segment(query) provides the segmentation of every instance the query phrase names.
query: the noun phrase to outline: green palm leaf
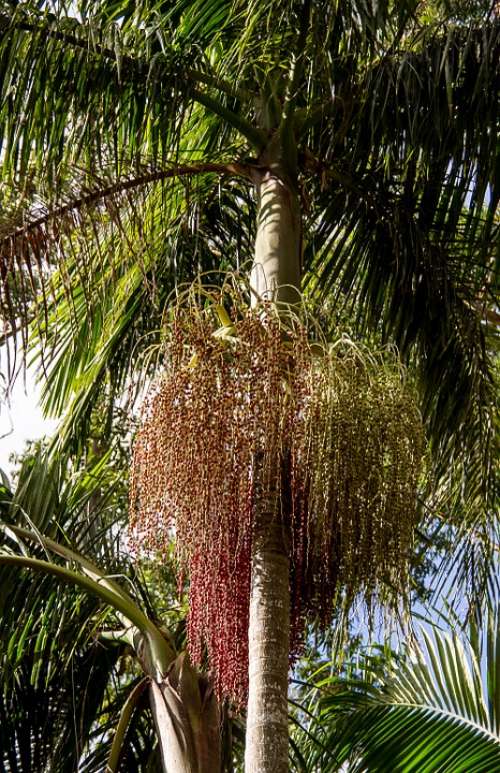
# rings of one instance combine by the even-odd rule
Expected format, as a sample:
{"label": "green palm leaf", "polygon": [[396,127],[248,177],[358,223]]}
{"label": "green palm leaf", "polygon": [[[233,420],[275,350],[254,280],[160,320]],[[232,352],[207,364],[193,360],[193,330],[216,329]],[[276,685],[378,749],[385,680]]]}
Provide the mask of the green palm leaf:
{"label": "green palm leaf", "polygon": [[[467,641],[456,634],[447,634],[437,630],[432,635],[422,630],[422,645],[413,647],[405,658],[395,660],[386,676],[376,673],[373,683],[352,682],[350,690],[341,690],[323,699],[320,721],[338,723],[330,742],[332,751],[349,748],[354,761],[349,769],[353,771],[400,771],[404,773],[455,773],[469,771],[480,773],[497,769],[500,764],[500,753],[498,685],[500,659],[499,655],[498,610],[489,612],[482,632],[476,627]],[[328,681],[322,685],[328,689]]]}
{"label": "green palm leaf", "polygon": [[[126,645],[118,636],[114,639],[99,637],[100,629],[114,625],[109,609],[103,609],[96,598],[72,584],[64,584],[52,574],[39,574],[35,584],[30,576],[3,562],[0,568],[0,661],[2,672],[0,692],[0,769],[20,773],[50,769],[54,773],[69,773],[79,766],[88,773],[96,773],[104,769],[121,710],[134,683],[134,673],[121,674]],[[106,454],[86,471],[72,469],[67,457],[49,460],[42,454],[25,458],[14,492],[4,487],[0,495],[2,519],[2,556],[23,565],[52,566],[60,575],[66,571],[64,566],[49,564],[46,558],[59,555],[82,566],[88,577],[89,587],[99,574],[96,590],[102,587],[134,602],[114,580],[104,580],[90,560],[84,560],[64,546],[70,534],[73,545],[101,562],[106,555],[109,573],[128,571],[126,562],[116,549],[114,520],[120,512],[119,500]],[[144,769],[154,747],[154,730],[147,703],[142,701],[129,725],[122,754],[130,771]],[[64,543],[59,546],[50,539],[41,536],[42,531]],[[26,553],[37,556],[35,560],[25,557]]]}

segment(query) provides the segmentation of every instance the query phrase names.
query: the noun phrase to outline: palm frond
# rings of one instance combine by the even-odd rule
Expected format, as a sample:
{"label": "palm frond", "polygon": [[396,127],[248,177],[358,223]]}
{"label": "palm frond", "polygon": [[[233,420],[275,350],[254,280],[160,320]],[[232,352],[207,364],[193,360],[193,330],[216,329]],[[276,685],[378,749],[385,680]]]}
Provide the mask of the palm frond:
{"label": "palm frond", "polygon": [[[61,301],[58,287],[64,292],[62,300],[73,304],[72,287],[83,293],[82,301],[92,310],[99,306],[102,296],[97,280],[109,281],[111,272],[114,281],[123,280],[123,275],[129,265],[141,269],[146,286],[151,287],[154,279],[148,266],[148,252],[158,250],[158,240],[162,240],[164,253],[166,239],[189,217],[190,199],[199,200],[201,195],[210,196],[214,186],[208,179],[223,175],[246,175],[245,166],[210,162],[157,168],[136,169],[133,175],[117,179],[103,170],[98,178],[78,170],[73,180],[69,180],[49,203],[42,203],[40,196],[22,201],[0,219],[0,314],[4,320],[4,335],[11,333],[12,344],[17,343],[14,331],[18,331],[25,346],[29,320],[36,320],[39,334],[44,338],[42,331],[52,325],[50,336],[55,337],[57,326],[53,313],[49,322],[48,307]],[[204,181],[188,182],[191,176],[201,176]]]}
{"label": "palm frond", "polygon": [[355,760],[350,768],[353,772],[389,770],[422,773],[472,771],[476,773],[497,768],[500,763],[500,738],[498,734],[498,609],[490,612],[481,634],[464,641],[459,635],[436,631],[432,635],[423,630],[421,645],[412,647],[407,657],[396,661],[387,676],[376,675],[371,683],[353,682],[351,688],[345,691],[331,682],[332,694],[323,699],[321,721],[337,722],[337,729],[331,736],[332,750],[345,746],[350,747]]}
{"label": "palm frond", "polygon": [[[422,408],[433,453],[433,489],[447,495],[434,505],[459,525],[459,539],[475,534],[465,554],[469,566],[482,541],[482,562],[486,567],[491,541],[491,515],[498,506],[498,474],[495,461],[498,450],[497,397],[495,367],[498,333],[496,314],[499,293],[497,249],[499,230],[497,213],[500,194],[495,146],[499,99],[496,63],[500,54],[500,23],[486,8],[481,27],[455,22],[430,26],[408,25],[391,45],[364,62],[353,59],[349,67],[331,67],[331,106],[304,125],[310,146],[318,149],[303,160],[318,176],[317,190],[311,190],[311,216],[305,260],[309,273],[308,286],[313,296],[328,299],[328,309],[346,310],[361,335],[373,330],[386,341],[394,341],[405,358],[415,366],[422,396]],[[341,48],[334,49],[338,62],[343,61]],[[460,581],[472,573],[460,570]]]}
{"label": "palm frond", "polygon": [[[226,123],[257,142],[261,141],[259,133],[236,111],[232,110],[204,87],[204,82],[212,83],[209,61],[203,56],[203,46],[194,43],[186,24],[159,30],[157,25],[132,27],[115,23],[97,24],[91,15],[83,22],[67,15],[59,8],[40,10],[33,2],[15,4],[3,3],[0,16],[0,135],[2,139],[4,172],[25,177],[34,162],[38,171],[43,169],[46,179],[60,180],[60,166],[66,159],[78,159],[91,169],[106,164],[112,148],[113,161],[119,169],[123,153],[137,160],[147,156],[159,161],[178,150],[183,125],[194,103],[203,104],[209,113],[222,114]],[[194,28],[200,33],[199,23]]]}
{"label": "palm frond", "polygon": [[[64,585],[47,575],[40,575],[36,584],[16,569],[3,565],[0,569],[0,658],[3,678],[0,693],[0,768],[17,773],[50,768],[55,773],[69,773],[82,763],[88,772],[102,770],[109,752],[113,729],[116,725],[121,707],[127,696],[131,679],[130,674],[119,675],[125,644],[98,638],[97,633],[109,616],[92,597],[70,585]],[[29,552],[45,559],[52,544],[35,535],[43,531],[64,541],[69,533],[73,544],[91,554],[109,558],[108,572],[123,571],[109,527],[113,525],[113,512],[119,500],[113,492],[112,480],[105,455],[86,471],[71,470],[68,459],[51,460],[41,455],[26,458],[20,470],[16,491],[1,491],[3,521],[15,528],[17,522],[37,531],[29,545]],[[143,706],[140,715],[129,728],[125,756],[130,770],[138,770],[151,753],[153,734],[151,717],[147,718],[147,706]],[[26,545],[23,531],[10,531],[8,526],[7,535],[19,534],[18,549]],[[8,537],[4,545],[15,545]]]}

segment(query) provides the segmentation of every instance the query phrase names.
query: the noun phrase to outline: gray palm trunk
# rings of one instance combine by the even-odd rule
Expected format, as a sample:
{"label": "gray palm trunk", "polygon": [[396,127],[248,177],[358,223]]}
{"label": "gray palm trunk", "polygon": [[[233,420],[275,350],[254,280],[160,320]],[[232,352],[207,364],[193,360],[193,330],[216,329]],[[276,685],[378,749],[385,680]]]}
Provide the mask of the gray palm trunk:
{"label": "gray palm trunk", "polygon": [[[285,532],[280,516],[279,497],[268,497],[267,501],[258,496],[251,571],[251,587],[249,637],[249,691],[245,756],[245,773],[282,773],[288,769],[288,723],[287,700],[289,656],[289,621],[290,617],[289,562]],[[254,303],[262,298],[288,304],[297,302],[300,283],[300,256],[301,234],[299,196],[279,166],[271,164],[270,170],[255,180],[259,205],[255,257],[251,281]]]}
{"label": "gray palm trunk", "polygon": [[[288,770],[288,713],[287,709],[290,603],[287,537],[280,515],[279,497],[258,497],[252,559],[249,637],[249,691],[245,753],[245,773],[283,773]],[[218,711],[213,697],[202,678],[180,656],[162,680],[153,680],[150,686],[150,699],[161,751],[163,768],[168,773],[216,773],[220,766]],[[300,282],[300,261],[301,229],[299,196],[281,166],[270,163],[267,172],[255,172],[254,180],[258,202],[258,216],[255,256],[251,277],[253,304],[265,299],[287,305],[297,301]]]}

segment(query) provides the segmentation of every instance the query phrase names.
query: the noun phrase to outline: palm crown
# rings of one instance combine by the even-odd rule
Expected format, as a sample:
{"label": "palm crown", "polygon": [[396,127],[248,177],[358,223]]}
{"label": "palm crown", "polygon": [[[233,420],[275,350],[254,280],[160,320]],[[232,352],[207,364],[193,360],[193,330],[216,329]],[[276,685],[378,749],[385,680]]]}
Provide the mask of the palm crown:
{"label": "palm crown", "polygon": [[374,329],[417,363],[422,382],[422,404],[439,458],[438,475],[449,475],[449,468],[468,478],[469,504],[492,496],[493,393],[490,354],[497,321],[495,257],[499,189],[495,171],[496,155],[498,20],[489,3],[465,5],[456,18],[444,15],[445,3],[321,3],[304,1],[296,3],[186,2],[168,3],[80,2],[73,18],[53,4],[3,3],[0,18],[2,171],[4,208],[1,226],[1,303],[6,335],[36,318],[35,329],[50,351],[46,407],[58,414],[71,398],[71,427],[83,427],[99,392],[121,393],[134,356],[158,325],[165,300],[174,285],[200,271],[231,267],[248,261],[255,228],[255,206],[250,185],[254,168],[265,165],[269,146],[278,145],[282,168],[301,195],[303,225],[303,285],[312,299],[329,299],[330,318],[346,308],[360,331]]}

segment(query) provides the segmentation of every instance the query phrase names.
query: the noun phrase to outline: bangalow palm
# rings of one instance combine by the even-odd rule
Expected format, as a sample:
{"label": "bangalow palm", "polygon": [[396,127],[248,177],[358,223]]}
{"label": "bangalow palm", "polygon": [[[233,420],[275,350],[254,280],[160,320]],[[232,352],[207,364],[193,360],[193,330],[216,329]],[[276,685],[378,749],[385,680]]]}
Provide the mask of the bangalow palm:
{"label": "bangalow palm", "polygon": [[[249,634],[246,771],[286,771],[288,754],[286,691],[290,646],[290,589],[292,589],[292,642],[300,642],[306,609],[296,605],[329,589],[320,617],[328,624],[327,605],[341,600],[346,608],[360,591],[369,601],[391,595],[396,606],[405,589],[416,521],[415,499],[420,468],[420,411],[429,443],[427,473],[433,517],[454,527],[463,546],[454,585],[480,593],[489,578],[492,516],[499,487],[493,466],[497,437],[492,354],[495,345],[498,279],[495,256],[500,188],[494,147],[499,101],[496,65],[500,54],[500,23],[493,3],[460,3],[450,11],[446,2],[223,2],[222,0],[130,3],[124,0],[73,3],[73,17],[59,3],[0,3],[0,137],[2,143],[2,215],[0,220],[0,310],[9,347],[9,370],[15,373],[20,342],[42,360],[47,411],[64,416],[58,446],[79,453],[97,406],[120,404],[130,411],[137,395],[154,378],[135,452],[132,521],[139,546],[165,547],[147,539],[155,528],[170,538],[178,530],[181,563],[205,595],[192,604],[191,651],[202,663],[207,649],[219,695],[243,701],[247,668],[241,642]],[[203,548],[214,547],[210,526],[218,515],[242,514],[235,530],[219,534],[211,565],[218,579],[220,595],[213,601],[202,569]],[[240,636],[239,645],[231,649],[245,664],[228,668],[215,644],[215,621],[209,627],[198,613],[206,601],[207,611],[224,596],[220,641]],[[368,334],[379,347],[394,343],[414,375],[415,389],[394,365],[350,340]],[[182,460],[164,419],[188,433]],[[184,501],[191,468],[196,505],[190,525]],[[238,271],[238,295],[228,293],[219,272]],[[234,586],[235,556],[247,556],[248,574]],[[173,291],[201,276],[186,305]],[[339,342],[339,320],[348,319],[351,335]],[[328,579],[318,581],[319,561],[328,561]],[[240,466],[223,478],[231,454]],[[231,629],[229,587],[237,605]],[[363,432],[370,469],[363,468]]]}

